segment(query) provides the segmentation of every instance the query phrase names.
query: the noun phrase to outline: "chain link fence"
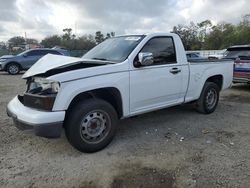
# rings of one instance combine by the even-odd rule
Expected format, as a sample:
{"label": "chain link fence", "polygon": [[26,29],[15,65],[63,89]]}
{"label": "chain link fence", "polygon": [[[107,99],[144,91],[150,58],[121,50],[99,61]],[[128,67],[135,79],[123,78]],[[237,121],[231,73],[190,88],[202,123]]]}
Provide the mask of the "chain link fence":
{"label": "chain link fence", "polygon": [[[71,50],[70,52],[69,50],[70,56],[75,57],[82,57],[86,52],[87,54],[88,50]],[[23,50],[11,51],[4,49],[0,49],[0,57],[4,55],[16,55],[22,52],[23,52]]]}

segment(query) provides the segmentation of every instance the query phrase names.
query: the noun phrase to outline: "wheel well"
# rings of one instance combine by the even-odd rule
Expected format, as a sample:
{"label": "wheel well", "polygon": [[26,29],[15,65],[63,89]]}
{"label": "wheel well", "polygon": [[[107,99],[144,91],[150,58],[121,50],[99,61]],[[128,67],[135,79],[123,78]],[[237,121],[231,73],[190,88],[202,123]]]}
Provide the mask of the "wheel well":
{"label": "wheel well", "polygon": [[85,100],[92,98],[98,98],[106,101],[112,105],[115,109],[117,112],[119,118],[121,118],[123,114],[122,104],[122,100],[121,95],[118,89],[117,88],[109,87],[107,88],[102,88],[88,91],[81,93],[74,97],[69,106],[68,110],[72,108],[74,105],[80,101]]}
{"label": "wheel well", "polygon": [[19,66],[20,69],[22,69],[22,66],[18,63],[14,61],[10,62],[8,62],[5,66],[4,70],[6,71],[8,66],[11,64],[15,64]]}
{"label": "wheel well", "polygon": [[223,82],[223,76],[221,75],[216,75],[211,77],[210,77],[205,81],[208,82],[212,82],[216,84],[217,84],[221,91]]}

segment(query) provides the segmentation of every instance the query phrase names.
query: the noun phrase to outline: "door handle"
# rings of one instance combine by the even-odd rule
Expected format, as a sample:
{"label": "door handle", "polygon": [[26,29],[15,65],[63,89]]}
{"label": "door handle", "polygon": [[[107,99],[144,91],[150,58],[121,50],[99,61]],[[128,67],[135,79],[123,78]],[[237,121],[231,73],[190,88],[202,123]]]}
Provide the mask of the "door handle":
{"label": "door handle", "polygon": [[175,67],[176,68],[172,68],[169,72],[173,74],[177,74],[177,73],[181,72],[181,70]]}

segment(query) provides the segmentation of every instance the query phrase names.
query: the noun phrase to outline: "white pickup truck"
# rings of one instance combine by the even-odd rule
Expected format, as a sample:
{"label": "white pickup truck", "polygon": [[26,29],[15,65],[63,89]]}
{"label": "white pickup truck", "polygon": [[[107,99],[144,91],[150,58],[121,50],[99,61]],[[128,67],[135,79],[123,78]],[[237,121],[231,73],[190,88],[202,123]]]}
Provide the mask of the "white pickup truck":
{"label": "white pickup truck", "polygon": [[12,117],[17,127],[21,129],[34,129],[35,135],[46,137],[60,137],[63,127],[70,143],[79,150],[85,152],[94,152],[102,149],[110,143],[115,134],[119,119],[126,118],[140,114],[180,104],[194,102],[197,110],[205,114],[212,113],[217,107],[220,91],[231,86],[233,75],[233,61],[227,60],[187,62],[186,54],[180,39],[176,34],[161,34],[157,34],[120,36],[108,39],[91,50],[81,58],[77,58],[52,55],[46,55],[28,70],[22,77],[27,80],[27,88],[24,94],[17,96],[8,103],[7,114]]}

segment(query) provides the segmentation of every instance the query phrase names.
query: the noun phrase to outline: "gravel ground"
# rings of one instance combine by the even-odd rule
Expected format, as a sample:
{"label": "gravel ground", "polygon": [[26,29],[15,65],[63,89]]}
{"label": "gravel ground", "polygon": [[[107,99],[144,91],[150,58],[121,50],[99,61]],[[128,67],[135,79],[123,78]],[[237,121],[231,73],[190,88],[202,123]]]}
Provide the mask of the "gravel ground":
{"label": "gravel ground", "polygon": [[81,153],[70,146],[64,135],[59,139],[48,139],[37,137],[32,134],[17,130],[13,125],[12,120],[8,118],[5,111],[8,101],[18,93],[24,92],[25,82],[21,79],[21,75],[11,76],[5,73],[0,73],[0,162],[0,187],[111,187],[115,188],[130,187],[240,187],[250,187],[250,118],[249,114],[250,106],[250,86],[236,85],[232,88],[222,92],[220,101],[217,109],[213,114],[203,115],[194,111],[190,105],[185,105],[163,110],[120,121],[116,137],[110,145],[102,151],[92,154]]}

